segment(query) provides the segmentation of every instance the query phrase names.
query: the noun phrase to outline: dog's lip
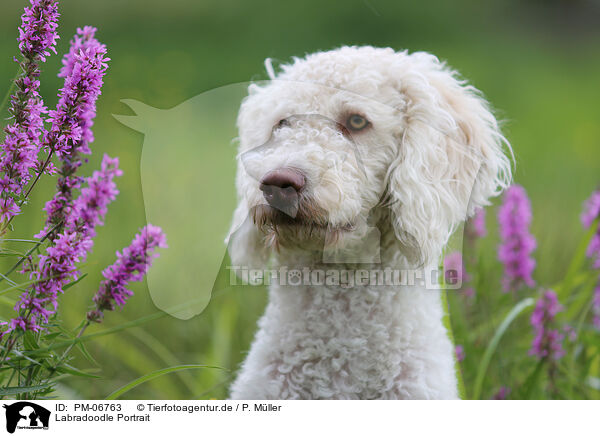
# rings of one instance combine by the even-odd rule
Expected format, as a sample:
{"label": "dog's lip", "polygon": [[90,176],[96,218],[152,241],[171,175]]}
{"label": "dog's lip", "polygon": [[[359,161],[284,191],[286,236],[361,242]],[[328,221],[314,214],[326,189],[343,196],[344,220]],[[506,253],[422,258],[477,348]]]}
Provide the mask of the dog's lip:
{"label": "dog's lip", "polygon": [[281,226],[307,227],[316,228],[326,230],[333,230],[347,232],[353,231],[355,227],[354,223],[334,224],[328,221],[323,221],[313,220],[308,217],[299,216],[293,217],[280,210],[269,205],[264,205],[273,211],[273,214],[266,221]]}

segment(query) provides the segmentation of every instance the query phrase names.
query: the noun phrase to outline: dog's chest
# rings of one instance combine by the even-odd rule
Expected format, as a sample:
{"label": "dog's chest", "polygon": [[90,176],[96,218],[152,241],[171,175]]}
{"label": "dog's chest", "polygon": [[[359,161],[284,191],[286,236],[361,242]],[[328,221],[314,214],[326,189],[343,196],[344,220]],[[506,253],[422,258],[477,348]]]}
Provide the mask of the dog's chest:
{"label": "dog's chest", "polygon": [[[409,369],[402,361],[407,348],[403,341],[407,334],[397,314],[397,294],[381,290],[374,291],[350,289],[331,293],[306,289],[291,295],[279,295],[285,301],[274,301],[277,311],[268,309],[262,324],[274,342],[269,345],[271,351],[268,365],[272,379],[280,381],[283,396],[294,398],[379,398],[383,396],[398,397],[397,382],[400,378],[409,376]],[[271,325],[274,313],[280,318]]]}

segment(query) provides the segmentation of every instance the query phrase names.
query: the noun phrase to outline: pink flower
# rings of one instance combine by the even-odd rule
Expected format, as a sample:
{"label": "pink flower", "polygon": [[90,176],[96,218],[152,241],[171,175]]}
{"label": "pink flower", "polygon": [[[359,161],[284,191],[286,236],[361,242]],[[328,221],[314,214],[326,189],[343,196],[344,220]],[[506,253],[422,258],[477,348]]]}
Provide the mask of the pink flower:
{"label": "pink flower", "polygon": [[592,305],[593,303],[593,325],[594,325],[596,329],[600,330],[600,284],[598,284],[594,292],[593,300]]}
{"label": "pink flower", "polygon": [[73,191],[79,188],[81,180],[75,173],[82,164],[82,154],[91,154],[89,145],[94,139],[92,131],[93,120],[96,114],[96,102],[100,94],[107,67],[106,47],[94,38],[96,29],[92,27],[77,30],[77,34],[71,42],[70,51],[63,58],[63,67],[59,75],[65,79],[56,110],[50,112],[50,120],[53,124],[45,139],[46,146],[56,151],[62,164],[59,174],[55,196],[46,203],[47,221],[42,234],[59,224],[56,234],[62,229],[61,225],[71,211]]}
{"label": "pink flower", "polygon": [[600,217],[600,190],[598,190],[593,192],[591,196],[585,201],[584,205],[584,209],[581,215],[581,219],[582,223],[585,228],[589,228],[592,224],[596,218]]}
{"label": "pink flower", "polygon": [[154,260],[159,254],[152,251],[159,247],[166,248],[166,237],[159,227],[148,224],[135,237],[129,247],[124,248],[122,252],[117,254],[117,261],[103,271],[105,279],[93,299],[97,308],[87,313],[88,321],[101,322],[105,310],[113,311],[116,305],[122,306],[133,293],[125,287],[132,281],[141,281]]}
{"label": "pink flower", "polygon": [[498,390],[498,392],[494,395],[492,399],[495,400],[506,400],[510,394],[511,393],[511,389],[510,388],[505,386],[501,386]]}
{"label": "pink flower", "polygon": [[487,234],[486,224],[485,220],[486,214],[484,208],[477,208],[473,216],[467,223],[467,236],[474,238],[472,239],[485,237]]}
{"label": "pink flower", "polygon": [[498,219],[500,227],[501,244],[498,249],[498,258],[504,264],[503,291],[517,290],[524,286],[532,287],[536,284],[532,276],[536,263],[530,254],[536,249],[536,239],[528,232],[532,217],[531,206],[524,188],[518,185],[512,185],[504,195],[503,202],[498,213]]}
{"label": "pink flower", "polygon": [[[585,228],[589,228],[592,224],[600,215],[600,190],[592,193],[589,199],[584,204],[584,209],[581,216],[582,223]],[[597,231],[593,236],[588,246],[586,254],[593,262],[593,267],[600,270],[600,226]]]}
{"label": "pink flower", "polygon": [[51,52],[56,53],[55,47],[58,36],[56,31],[58,18],[57,4],[56,0],[31,0],[30,5],[25,8],[18,38],[22,59],[18,62],[22,73],[15,81],[16,89],[15,94],[11,96],[9,110],[10,116],[14,121],[4,129],[5,133],[4,141],[1,145],[0,162],[0,197],[3,203],[2,220],[5,223],[20,212],[17,201],[22,201],[21,195],[32,176],[30,171],[39,169],[38,155],[41,149],[40,136],[44,134],[44,122],[42,116],[47,110],[39,93],[40,83],[38,79],[40,72],[39,63],[44,62]]}
{"label": "pink flower", "polygon": [[37,265],[33,265],[29,268],[24,268],[23,272],[28,272],[31,280],[41,280],[32,285],[21,296],[15,307],[20,314],[8,323],[3,324],[9,326],[0,334],[0,338],[18,328],[25,330],[39,331],[56,312],[58,295],[63,292],[63,287],[69,282],[78,278],[77,264],[84,261],[92,247],[96,226],[101,225],[109,203],[114,200],[118,192],[113,178],[122,174],[118,167],[118,160],[104,155],[101,169],[85,180],[87,185],[83,188],[81,194],[75,201],[73,209],[63,232],[57,235],[44,254],[39,256]]}
{"label": "pink flower", "polygon": [[[593,222],[600,217],[600,190],[597,190],[588,198],[584,204],[584,209],[581,216],[582,225],[586,228],[592,226]],[[600,226],[593,236],[587,248],[586,254],[592,261],[593,268],[600,269]],[[600,282],[595,289],[592,302],[592,307],[593,317],[592,321],[594,326],[600,330]]]}
{"label": "pink flower", "polygon": [[564,335],[555,328],[555,316],[564,309],[559,303],[556,294],[551,290],[546,290],[537,302],[531,317],[531,323],[534,329],[535,335],[529,354],[540,358],[550,357],[555,360],[560,359],[565,353],[562,346]]}
{"label": "pink flower", "polygon": [[460,284],[469,280],[470,280],[470,276],[466,272],[464,266],[462,255],[459,251],[450,253],[444,257],[444,269],[446,282],[453,285]]}

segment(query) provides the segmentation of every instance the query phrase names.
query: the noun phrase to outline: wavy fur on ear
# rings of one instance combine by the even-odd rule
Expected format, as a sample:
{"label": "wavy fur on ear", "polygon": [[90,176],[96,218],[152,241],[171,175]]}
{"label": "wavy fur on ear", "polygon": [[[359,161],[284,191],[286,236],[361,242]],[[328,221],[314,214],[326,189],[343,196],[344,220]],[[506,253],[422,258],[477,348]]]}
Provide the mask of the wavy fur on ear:
{"label": "wavy fur on ear", "polygon": [[264,235],[260,232],[258,227],[252,222],[252,215],[245,200],[240,194],[244,192],[242,179],[244,170],[242,165],[238,164],[237,180],[238,190],[238,204],[234,212],[231,226],[228,235],[225,240],[230,258],[232,266],[240,266],[261,269],[265,267],[269,256],[264,240]]}
{"label": "wavy fur on ear", "polygon": [[405,129],[398,140],[399,146],[397,157],[390,166],[387,175],[389,200],[393,213],[394,232],[401,241],[409,245],[417,240],[422,262],[426,265],[437,261],[440,251],[458,224],[473,214],[475,208],[489,204],[488,199],[499,194],[511,183],[511,161],[504,152],[512,153],[511,147],[500,131],[499,126],[486,101],[478,90],[459,79],[457,73],[430,54],[418,52],[412,54],[400,53],[393,73],[397,79],[396,86],[406,100]]}

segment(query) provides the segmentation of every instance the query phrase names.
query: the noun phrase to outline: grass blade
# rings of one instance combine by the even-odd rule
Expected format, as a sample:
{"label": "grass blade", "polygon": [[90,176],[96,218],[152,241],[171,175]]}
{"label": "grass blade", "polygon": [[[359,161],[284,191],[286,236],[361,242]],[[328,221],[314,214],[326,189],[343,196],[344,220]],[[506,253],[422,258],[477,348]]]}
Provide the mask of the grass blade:
{"label": "grass blade", "polygon": [[196,300],[187,301],[189,302],[174,306],[166,311],[159,311],[154,313],[137,319],[105,330],[100,332],[90,334],[68,340],[55,343],[47,347],[42,348],[37,351],[49,351],[85,342],[100,337],[108,335],[134,327],[159,319],[169,316],[172,311],[186,306],[196,301]]}
{"label": "grass blade", "polygon": [[565,293],[571,290],[574,281],[578,273],[583,267],[585,263],[587,249],[592,238],[595,235],[599,225],[599,220],[596,220],[590,227],[576,249],[575,253],[565,275],[564,279],[553,287],[550,289],[554,289],[560,300],[564,295]]}
{"label": "grass blade", "polygon": [[42,384],[42,385],[22,387],[8,387],[0,388],[0,396],[11,396],[24,393],[36,392],[50,388],[53,385],[49,384]]}
{"label": "grass blade", "polygon": [[108,400],[113,400],[117,399],[125,393],[142,384],[158,377],[178,371],[190,369],[225,369],[220,367],[205,365],[199,365],[192,364],[188,365],[181,365],[157,370],[138,378],[118,389],[105,398]]}
{"label": "grass blade", "polygon": [[479,399],[481,394],[484,378],[492,356],[496,349],[503,335],[514,320],[526,309],[534,305],[534,298],[526,298],[513,307],[506,316],[495,332],[485,351],[477,371],[473,395],[473,399]]}
{"label": "grass blade", "polygon": [[529,399],[536,383],[541,373],[541,371],[546,361],[545,359],[539,360],[534,369],[527,378],[524,383],[521,389],[522,393],[522,399]]}
{"label": "grass blade", "polygon": [[81,337],[55,343],[37,351],[49,351],[85,342],[89,340],[108,335],[134,327],[155,320],[168,316],[169,314],[165,312],[155,312],[153,314],[143,317],[137,319],[112,328],[107,329],[103,331],[82,336]]}

